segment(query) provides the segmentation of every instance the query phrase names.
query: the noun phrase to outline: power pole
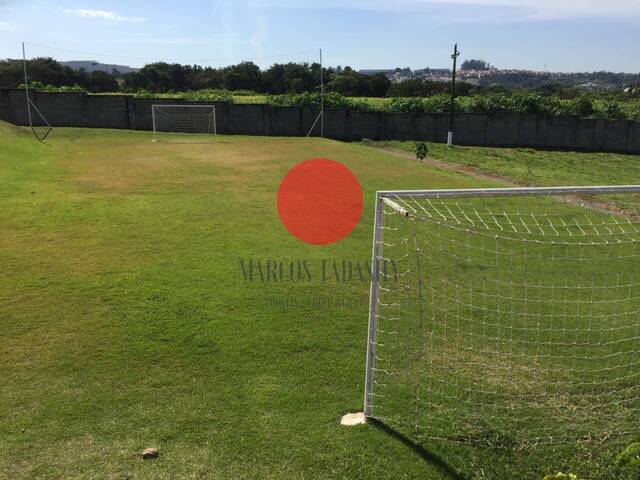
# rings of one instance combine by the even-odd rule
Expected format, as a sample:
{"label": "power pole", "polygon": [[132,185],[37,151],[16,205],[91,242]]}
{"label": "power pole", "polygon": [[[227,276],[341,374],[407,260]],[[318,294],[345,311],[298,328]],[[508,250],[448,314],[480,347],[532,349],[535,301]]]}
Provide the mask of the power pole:
{"label": "power pole", "polygon": [[451,94],[450,117],[448,136],[447,143],[448,147],[453,147],[453,131],[454,125],[455,103],[455,88],[456,76],[457,60],[460,54],[456,43],[454,47],[454,52],[452,56],[453,62]]}
{"label": "power pole", "polygon": [[324,138],[324,103],[325,91],[323,73],[323,52],[320,48],[320,66],[321,100],[321,126],[320,130],[321,134],[320,133],[321,138]]}

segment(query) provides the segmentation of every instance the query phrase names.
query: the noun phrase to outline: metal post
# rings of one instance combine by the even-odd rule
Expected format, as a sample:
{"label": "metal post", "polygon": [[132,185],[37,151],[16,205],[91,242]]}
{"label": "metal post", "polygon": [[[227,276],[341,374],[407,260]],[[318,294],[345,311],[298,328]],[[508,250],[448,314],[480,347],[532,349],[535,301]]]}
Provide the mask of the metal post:
{"label": "metal post", "polygon": [[321,137],[324,138],[324,90],[323,67],[323,53],[321,48],[320,51],[320,72],[321,94]]}
{"label": "metal post", "polygon": [[364,402],[364,417],[371,417],[373,412],[374,376],[376,365],[376,349],[378,322],[379,292],[380,288],[380,269],[379,262],[382,257],[384,217],[384,206],[381,194],[377,192],[376,196],[375,217],[373,237],[372,262],[371,268],[372,280],[371,279],[369,314],[366,368]]}
{"label": "metal post", "polygon": [[33,126],[31,113],[29,91],[28,79],[26,61],[25,46],[23,41],[22,43],[23,65],[24,75],[26,100],[27,108],[29,123],[30,128],[33,129]]}
{"label": "metal post", "polygon": [[451,93],[450,116],[447,144],[449,148],[453,146],[453,132],[454,124],[455,102],[455,89],[456,75],[457,59],[460,54],[456,43],[454,47],[454,52],[452,56],[453,62]]}
{"label": "metal post", "polygon": [[153,142],[156,142],[156,122],[155,109],[155,105],[152,105],[152,115],[153,135]]}

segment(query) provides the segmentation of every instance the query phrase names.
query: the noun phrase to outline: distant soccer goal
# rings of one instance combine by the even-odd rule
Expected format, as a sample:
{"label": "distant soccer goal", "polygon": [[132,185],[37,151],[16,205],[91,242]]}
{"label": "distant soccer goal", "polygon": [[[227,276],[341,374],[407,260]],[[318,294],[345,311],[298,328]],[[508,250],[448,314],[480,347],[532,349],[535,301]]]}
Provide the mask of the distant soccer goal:
{"label": "distant soccer goal", "polygon": [[[192,141],[205,140],[213,138],[217,135],[217,130],[216,109],[215,105],[152,105],[153,141],[158,141],[162,139],[166,139],[172,141]],[[201,134],[201,135],[185,137],[173,135],[163,136],[162,133],[195,134]]]}
{"label": "distant soccer goal", "polygon": [[522,449],[543,444],[575,442],[596,446],[617,437],[637,434],[640,409],[640,211],[640,186],[612,187],[526,188],[510,189],[398,191],[378,192],[375,216],[364,417],[377,419],[417,439],[440,440],[500,448],[509,445]]}

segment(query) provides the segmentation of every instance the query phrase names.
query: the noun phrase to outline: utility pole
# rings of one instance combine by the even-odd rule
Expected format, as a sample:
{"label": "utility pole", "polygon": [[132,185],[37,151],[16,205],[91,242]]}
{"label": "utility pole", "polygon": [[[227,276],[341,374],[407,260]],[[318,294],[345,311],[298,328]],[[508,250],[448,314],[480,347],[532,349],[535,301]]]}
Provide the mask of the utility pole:
{"label": "utility pole", "polygon": [[450,116],[448,136],[447,143],[448,147],[453,147],[453,131],[454,125],[455,103],[455,88],[456,76],[457,60],[460,54],[456,43],[454,47],[454,52],[451,57],[453,60],[452,81],[451,88],[451,95]]}
{"label": "utility pole", "polygon": [[321,126],[320,130],[321,134],[321,138],[324,138],[324,101],[325,91],[323,73],[323,52],[320,48],[320,66],[321,100]]}

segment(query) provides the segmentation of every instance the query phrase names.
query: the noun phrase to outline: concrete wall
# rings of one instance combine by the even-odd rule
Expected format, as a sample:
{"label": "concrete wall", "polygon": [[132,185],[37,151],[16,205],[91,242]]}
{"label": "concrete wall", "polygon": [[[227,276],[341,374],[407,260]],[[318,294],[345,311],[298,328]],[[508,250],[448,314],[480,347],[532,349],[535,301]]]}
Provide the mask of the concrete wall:
{"label": "concrete wall", "polygon": [[[526,147],[631,153],[640,154],[640,122],[593,119],[580,119],[575,117],[509,113],[495,114],[457,114],[455,121],[455,143],[461,145],[512,147]],[[32,92],[32,99],[53,126],[109,128],[147,130],[152,130],[151,105],[188,103],[170,99],[149,99],[126,96],[102,96],[79,93],[54,93]],[[326,110],[324,121],[326,137],[342,140],[359,140],[365,138],[376,140],[424,140],[438,142],[446,142],[449,119],[447,114],[433,114],[362,112],[343,110]],[[217,131],[222,134],[268,135],[275,136],[305,136],[318,116],[318,111],[308,108],[226,104],[217,104]],[[24,90],[0,90],[0,119],[19,125],[28,125]],[[34,114],[34,124],[39,122],[38,116]],[[320,132],[317,126],[314,133]]]}

